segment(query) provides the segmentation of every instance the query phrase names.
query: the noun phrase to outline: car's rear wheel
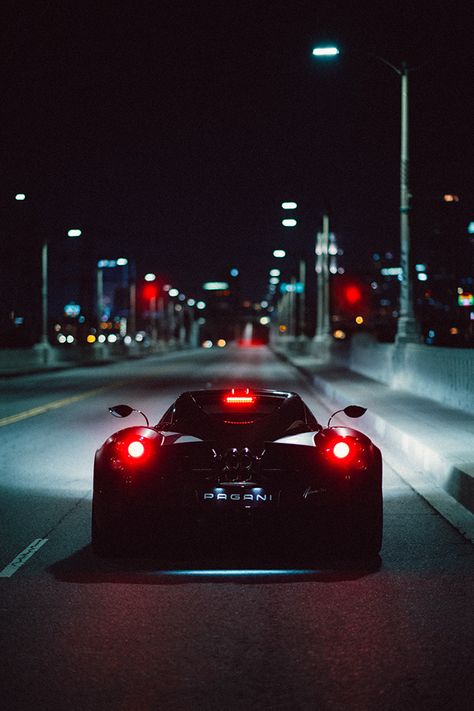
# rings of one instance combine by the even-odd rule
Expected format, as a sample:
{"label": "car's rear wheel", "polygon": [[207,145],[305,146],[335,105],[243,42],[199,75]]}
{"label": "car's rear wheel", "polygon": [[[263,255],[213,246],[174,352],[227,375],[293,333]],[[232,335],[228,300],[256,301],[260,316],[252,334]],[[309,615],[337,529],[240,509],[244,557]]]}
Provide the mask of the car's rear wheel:
{"label": "car's rear wheel", "polygon": [[382,491],[378,490],[370,495],[362,502],[349,508],[345,513],[341,522],[342,545],[345,550],[358,555],[367,556],[375,556],[380,552],[383,532],[383,514]]}
{"label": "car's rear wheel", "polygon": [[91,525],[91,542],[94,553],[101,557],[110,557],[118,554],[122,552],[122,537],[116,527],[112,525],[99,525],[96,514],[93,509]]}
{"label": "car's rear wheel", "polygon": [[134,551],[137,544],[136,528],[132,526],[130,521],[121,517],[100,514],[98,505],[93,501],[92,509],[91,532],[91,542],[94,552],[101,557],[114,557],[126,555]]}

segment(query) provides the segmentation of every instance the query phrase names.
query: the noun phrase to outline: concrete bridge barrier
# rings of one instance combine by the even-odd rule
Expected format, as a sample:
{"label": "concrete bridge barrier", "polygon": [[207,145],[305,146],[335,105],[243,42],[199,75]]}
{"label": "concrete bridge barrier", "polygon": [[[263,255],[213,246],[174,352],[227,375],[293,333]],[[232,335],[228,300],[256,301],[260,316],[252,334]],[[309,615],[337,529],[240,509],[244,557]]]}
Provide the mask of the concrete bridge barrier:
{"label": "concrete bridge barrier", "polygon": [[368,334],[357,334],[348,347],[338,348],[337,342],[331,346],[331,356],[335,361],[351,370],[396,389],[432,399],[447,406],[474,413],[474,349],[445,348],[420,344],[398,344],[379,343]]}

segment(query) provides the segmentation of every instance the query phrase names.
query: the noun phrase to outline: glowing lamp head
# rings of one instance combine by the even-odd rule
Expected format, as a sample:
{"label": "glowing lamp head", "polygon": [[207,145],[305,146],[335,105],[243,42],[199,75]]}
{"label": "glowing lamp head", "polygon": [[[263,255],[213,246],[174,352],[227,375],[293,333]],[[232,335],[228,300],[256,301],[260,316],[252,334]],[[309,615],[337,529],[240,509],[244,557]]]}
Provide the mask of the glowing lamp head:
{"label": "glowing lamp head", "polygon": [[145,448],[143,444],[140,440],[135,440],[130,442],[128,446],[128,453],[132,458],[137,459],[141,458],[145,452]]}
{"label": "glowing lamp head", "polygon": [[340,441],[335,444],[333,448],[333,452],[334,456],[338,459],[344,459],[348,456],[350,452],[350,448],[348,444],[344,441]]}

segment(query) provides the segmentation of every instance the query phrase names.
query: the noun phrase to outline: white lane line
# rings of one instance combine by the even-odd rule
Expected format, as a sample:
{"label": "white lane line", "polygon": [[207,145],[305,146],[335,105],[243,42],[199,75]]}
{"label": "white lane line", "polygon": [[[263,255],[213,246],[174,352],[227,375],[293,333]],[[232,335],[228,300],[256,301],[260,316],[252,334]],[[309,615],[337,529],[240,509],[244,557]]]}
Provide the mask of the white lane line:
{"label": "white lane line", "polygon": [[57,409],[94,396],[107,390],[122,385],[125,381],[121,380],[111,384],[107,385],[73,396],[71,396],[39,406],[30,409],[16,414],[0,418],[0,427],[12,424],[47,412],[51,410]]}
{"label": "white lane line", "polygon": [[0,577],[10,577],[32,556],[46,543],[48,539],[37,538],[31,543],[8,564],[0,572]]}

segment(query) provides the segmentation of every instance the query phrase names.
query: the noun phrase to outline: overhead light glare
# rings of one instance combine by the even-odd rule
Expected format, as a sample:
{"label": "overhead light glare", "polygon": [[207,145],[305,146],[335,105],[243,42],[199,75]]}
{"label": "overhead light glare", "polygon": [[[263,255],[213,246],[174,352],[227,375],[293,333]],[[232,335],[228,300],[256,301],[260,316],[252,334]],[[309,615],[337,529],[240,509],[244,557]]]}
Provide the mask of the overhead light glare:
{"label": "overhead light glare", "polygon": [[327,46],[329,47],[318,47],[314,48],[312,52],[313,56],[320,57],[331,57],[339,55],[339,49],[336,47]]}

